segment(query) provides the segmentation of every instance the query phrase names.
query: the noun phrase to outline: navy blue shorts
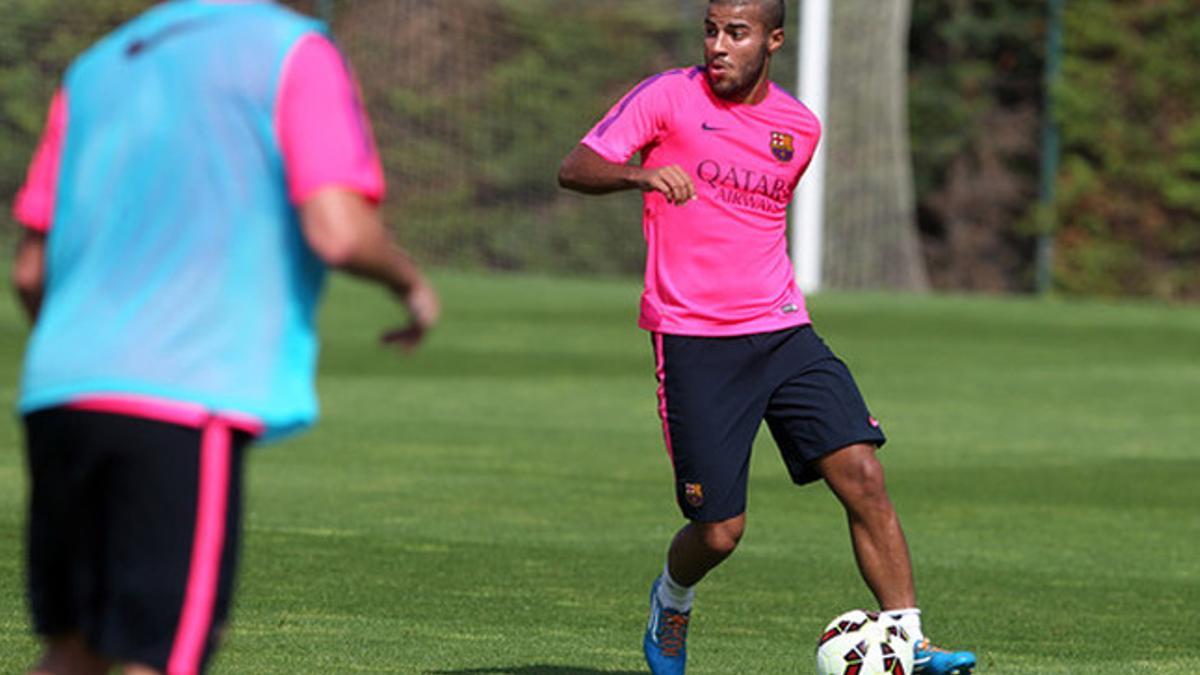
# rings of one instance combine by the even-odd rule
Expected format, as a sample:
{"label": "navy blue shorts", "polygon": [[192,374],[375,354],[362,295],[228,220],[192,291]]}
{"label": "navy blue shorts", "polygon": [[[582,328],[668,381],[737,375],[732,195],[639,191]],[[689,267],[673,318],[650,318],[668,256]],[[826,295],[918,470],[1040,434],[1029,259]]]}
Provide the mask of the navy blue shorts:
{"label": "navy blue shorts", "polygon": [[751,448],[762,421],[766,420],[793,481],[799,486],[822,478],[815,462],[833,451],[862,442],[880,447],[887,441],[877,421],[872,417],[847,366],[833,354],[810,325],[776,332],[732,337],[699,337],[653,334],[659,385],[659,406],[667,448],[674,468],[677,502],[687,519],[712,523],[744,513]]}
{"label": "navy blue shorts", "polygon": [[28,590],[35,632],[48,638],[79,632],[91,648],[110,660],[147,665],[162,672],[200,672],[215,649],[217,637],[231,604],[241,518],[242,461],[251,436],[213,420],[201,429],[100,412],[55,408],[26,415],[27,456],[31,480],[28,533]]}

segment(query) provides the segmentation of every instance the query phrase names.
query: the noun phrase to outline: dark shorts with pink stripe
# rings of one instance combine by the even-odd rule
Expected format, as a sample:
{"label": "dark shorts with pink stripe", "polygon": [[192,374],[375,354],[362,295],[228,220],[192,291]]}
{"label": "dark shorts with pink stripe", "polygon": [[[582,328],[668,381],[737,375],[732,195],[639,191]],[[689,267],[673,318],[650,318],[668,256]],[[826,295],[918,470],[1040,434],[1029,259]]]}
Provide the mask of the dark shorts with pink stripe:
{"label": "dark shorts with pink stripe", "polygon": [[696,337],[654,334],[660,408],[667,448],[674,466],[677,502],[688,520],[714,522],[731,518],[745,512],[751,448],[762,422],[766,421],[793,481],[799,485],[821,479],[816,460],[844,447],[860,443],[882,446],[887,440],[877,421],[872,417],[847,366],[834,355],[810,325],[775,332],[731,337]]}
{"label": "dark shorts with pink stripe", "polygon": [[164,672],[200,673],[215,647],[217,631],[227,618],[232,593],[240,529],[243,458],[252,437],[214,419],[200,429],[106,413],[56,408],[26,415],[27,462],[31,480],[28,535],[28,589],[36,633],[47,637],[80,632],[94,651],[117,662],[143,664]]}

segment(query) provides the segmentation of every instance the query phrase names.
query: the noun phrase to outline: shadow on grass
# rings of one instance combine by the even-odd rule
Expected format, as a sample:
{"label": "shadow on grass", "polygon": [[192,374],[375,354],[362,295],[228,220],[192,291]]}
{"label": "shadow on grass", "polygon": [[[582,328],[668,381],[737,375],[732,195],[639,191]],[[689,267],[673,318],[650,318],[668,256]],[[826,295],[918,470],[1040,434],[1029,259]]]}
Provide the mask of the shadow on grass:
{"label": "shadow on grass", "polygon": [[425,675],[645,675],[643,670],[597,670],[593,668],[584,668],[579,665],[509,665],[500,665],[493,668],[469,668],[465,670],[427,670]]}

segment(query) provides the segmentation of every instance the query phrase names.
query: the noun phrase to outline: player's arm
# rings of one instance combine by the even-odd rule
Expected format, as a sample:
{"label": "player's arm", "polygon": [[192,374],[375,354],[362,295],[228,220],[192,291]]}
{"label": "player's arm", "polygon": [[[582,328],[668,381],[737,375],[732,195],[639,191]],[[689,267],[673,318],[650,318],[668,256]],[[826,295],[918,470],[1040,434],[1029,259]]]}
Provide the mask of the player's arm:
{"label": "player's arm", "polygon": [[67,122],[67,95],[65,89],[60,88],[53,97],[43,132],[29,168],[26,180],[14,201],[13,217],[22,227],[11,271],[11,277],[18,300],[30,321],[36,321],[42,304],[46,277],[46,246],[47,234],[52,224],[57,190],[59,167]]}
{"label": "player's arm", "polygon": [[383,223],[378,206],[356,191],[335,187],[327,187],[319,190],[301,204],[299,211],[305,239],[316,254],[330,266],[364,279],[378,283],[388,288],[407,309],[412,319],[410,326],[387,332],[382,340],[409,348],[415,347],[440,316],[440,303],[432,286],[406,251],[394,242],[391,235]]}
{"label": "player's arm", "polygon": [[558,176],[559,185],[565,188],[587,194],[605,194],[617,191],[633,189],[659,192],[674,204],[682,204],[694,198],[696,192],[694,184],[689,175],[677,165],[663,167],[647,168],[626,164],[611,162],[586,145],[580,143],[562,161]]}
{"label": "player's arm", "polygon": [[386,332],[382,340],[409,348],[416,346],[439,318],[440,304],[431,285],[407,252],[395,243],[382,218],[379,205],[385,194],[385,182],[379,157],[354,77],[336,47],[323,35],[311,34],[301,39],[289,55],[278,102],[278,131],[287,169],[290,196],[299,213],[303,235],[315,254],[330,266],[387,287],[408,311],[411,321],[407,327]]}
{"label": "player's arm", "polygon": [[44,291],[45,279],[45,247],[46,237],[43,232],[24,228],[18,244],[11,273],[15,291],[22,307],[31,322],[36,321],[40,308]]}

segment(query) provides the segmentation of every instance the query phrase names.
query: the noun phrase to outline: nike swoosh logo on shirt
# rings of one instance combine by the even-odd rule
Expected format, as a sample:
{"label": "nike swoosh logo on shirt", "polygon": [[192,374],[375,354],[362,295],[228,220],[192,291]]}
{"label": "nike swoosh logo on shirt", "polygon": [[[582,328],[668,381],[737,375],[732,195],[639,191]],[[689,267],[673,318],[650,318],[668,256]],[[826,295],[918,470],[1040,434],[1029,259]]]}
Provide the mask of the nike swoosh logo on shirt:
{"label": "nike swoosh logo on shirt", "polygon": [[143,39],[136,39],[127,46],[126,55],[131,58],[138,56],[148,50],[157,46],[164,41],[179,34],[197,29],[207,22],[202,19],[191,19],[181,21],[172,25],[169,25],[155,33]]}
{"label": "nike swoosh logo on shirt", "polygon": [[702,122],[701,126],[702,130],[707,131],[723,131],[727,129],[723,127],[715,127],[711,126],[706,122]]}

